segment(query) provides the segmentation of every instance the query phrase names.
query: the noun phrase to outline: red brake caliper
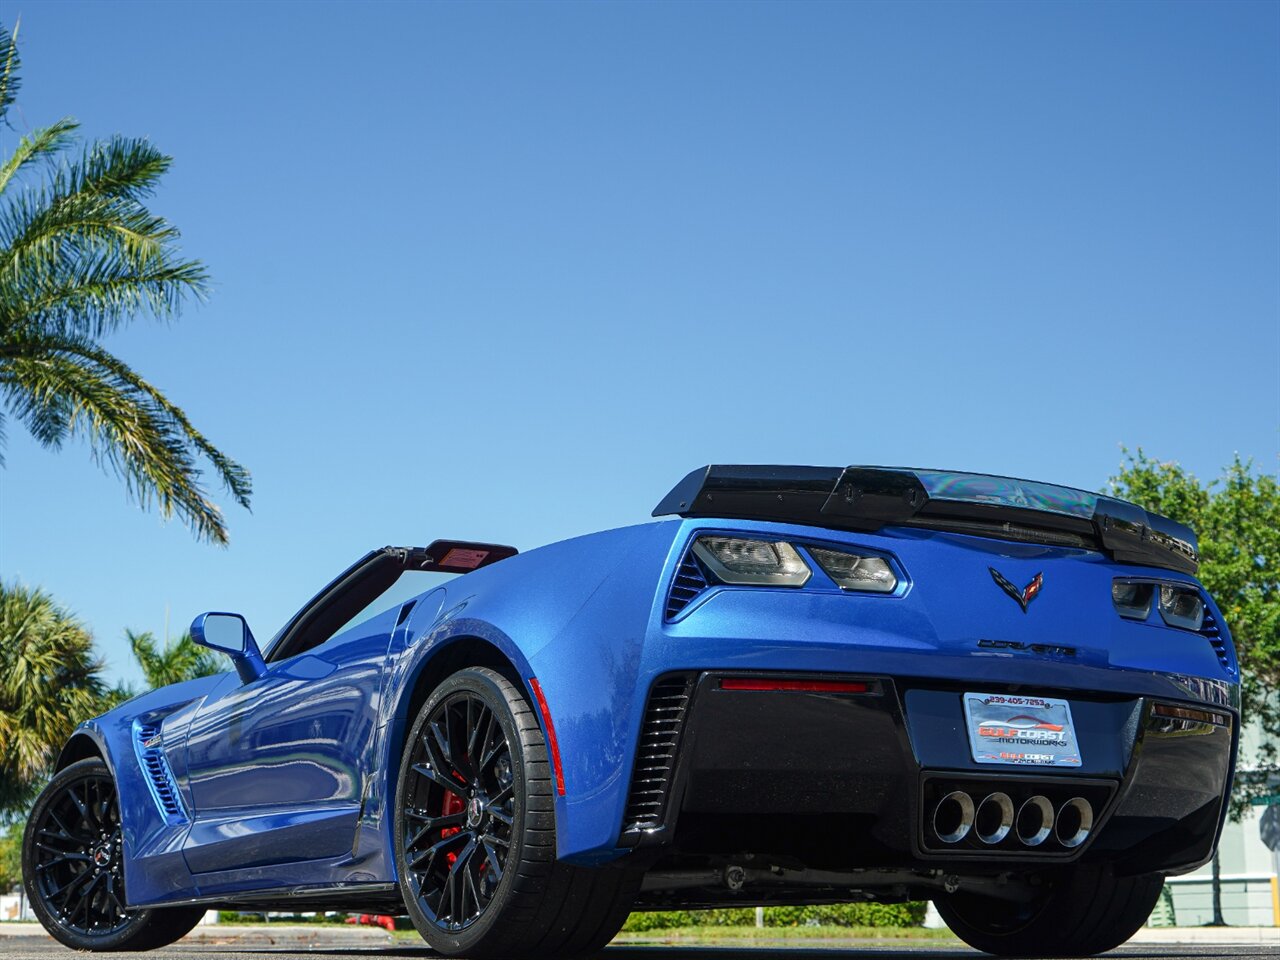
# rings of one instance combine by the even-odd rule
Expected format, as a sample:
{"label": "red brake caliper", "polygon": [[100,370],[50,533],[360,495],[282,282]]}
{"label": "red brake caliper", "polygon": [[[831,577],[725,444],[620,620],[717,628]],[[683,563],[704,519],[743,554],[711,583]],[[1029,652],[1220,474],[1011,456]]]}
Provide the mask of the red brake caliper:
{"label": "red brake caliper", "polygon": [[[441,815],[449,816],[463,812],[466,806],[462,796],[452,792],[445,792]],[[461,833],[461,827],[455,827],[444,828],[441,833],[441,839]],[[446,856],[447,861],[451,867],[457,861],[457,853],[449,852]]]}

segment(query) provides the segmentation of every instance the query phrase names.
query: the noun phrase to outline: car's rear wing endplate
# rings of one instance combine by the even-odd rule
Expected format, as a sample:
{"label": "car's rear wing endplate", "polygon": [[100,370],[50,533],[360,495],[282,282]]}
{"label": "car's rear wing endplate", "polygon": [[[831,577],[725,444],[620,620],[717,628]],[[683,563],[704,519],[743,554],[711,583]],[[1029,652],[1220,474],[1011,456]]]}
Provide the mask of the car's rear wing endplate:
{"label": "car's rear wing endplate", "polygon": [[1120,562],[1148,565],[1194,574],[1198,568],[1198,543],[1191,528],[1127,502],[1077,489],[1004,477],[912,468],[713,465],[690,472],[655,508],[653,516],[721,517],[798,523],[833,528],[872,531],[886,525],[918,526],[997,538],[1098,549]]}

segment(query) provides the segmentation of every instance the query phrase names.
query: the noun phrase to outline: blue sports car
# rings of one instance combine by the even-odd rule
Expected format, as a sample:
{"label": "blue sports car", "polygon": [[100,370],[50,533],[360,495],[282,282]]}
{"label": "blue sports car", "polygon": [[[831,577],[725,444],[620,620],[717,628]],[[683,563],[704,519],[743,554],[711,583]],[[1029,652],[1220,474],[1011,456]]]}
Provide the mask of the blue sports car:
{"label": "blue sports car", "polygon": [[1168,875],[1190,871],[1210,859],[1225,815],[1239,732],[1239,672],[1229,632],[1197,578],[1197,540],[1187,527],[1116,499],[1048,484],[934,470],[871,467],[711,466],[692,472],[658,504],[655,522],[593,534],[528,551],[462,540],[374,550],[338,576],[261,647],[240,615],[206,612],[191,626],[196,642],[228,654],[235,670],[149,692],[77,728],[29,819],[22,860],[31,902],[53,937],[78,950],[144,950],[181,938],[208,908],[406,913],[431,947],[446,956],[559,958],[585,955],[609,942],[631,910],[930,899],[960,938],[991,954],[1086,955],[1122,944],[1147,918]]}

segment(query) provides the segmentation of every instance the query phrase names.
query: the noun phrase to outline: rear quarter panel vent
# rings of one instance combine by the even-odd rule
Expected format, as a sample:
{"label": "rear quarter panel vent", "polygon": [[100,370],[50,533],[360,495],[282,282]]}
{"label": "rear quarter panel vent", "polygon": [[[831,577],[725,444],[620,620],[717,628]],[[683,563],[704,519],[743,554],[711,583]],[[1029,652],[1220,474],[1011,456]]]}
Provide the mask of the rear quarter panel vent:
{"label": "rear quarter panel vent", "polygon": [[694,684],[694,676],[690,674],[664,676],[655,682],[651,690],[642,723],[624,821],[624,829],[630,831],[655,829],[661,825],[672,784],[672,779],[681,737]]}

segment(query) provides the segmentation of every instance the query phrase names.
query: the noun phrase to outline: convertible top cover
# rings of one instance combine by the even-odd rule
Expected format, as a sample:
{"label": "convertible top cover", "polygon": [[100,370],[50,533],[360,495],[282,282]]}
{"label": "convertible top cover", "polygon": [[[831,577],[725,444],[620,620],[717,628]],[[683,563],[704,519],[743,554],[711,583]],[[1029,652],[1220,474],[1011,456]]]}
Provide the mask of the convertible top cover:
{"label": "convertible top cover", "polygon": [[998,538],[1101,550],[1119,562],[1142,564],[1193,574],[1198,569],[1198,542],[1189,527],[1128,502],[1072,488],[1006,477],[929,469],[866,466],[830,467],[767,465],[710,465],[691,472],[654,508],[653,516],[716,517],[768,520],[872,532],[886,525],[915,526]]}

